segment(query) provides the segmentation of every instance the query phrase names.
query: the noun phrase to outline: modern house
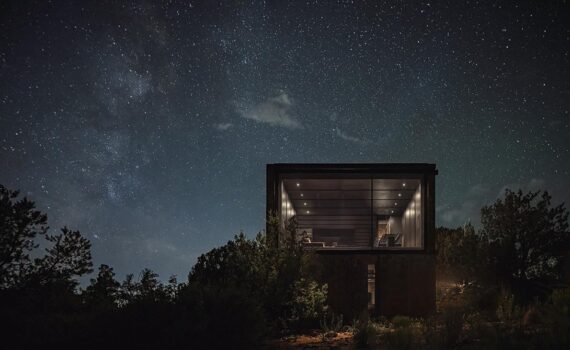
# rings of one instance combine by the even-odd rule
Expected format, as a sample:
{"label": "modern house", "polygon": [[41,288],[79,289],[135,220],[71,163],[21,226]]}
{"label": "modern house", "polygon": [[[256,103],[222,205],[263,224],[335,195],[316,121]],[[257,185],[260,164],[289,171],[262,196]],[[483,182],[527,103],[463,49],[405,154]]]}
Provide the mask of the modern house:
{"label": "modern house", "polygon": [[425,316],[435,311],[435,177],[438,173],[435,164],[416,163],[366,164],[283,164],[267,164],[267,213],[277,213],[283,225],[295,216],[297,223],[296,237],[306,249],[314,250],[326,267],[326,273],[322,277],[329,287],[328,303],[334,311],[353,318],[367,308],[372,315],[398,315]]}

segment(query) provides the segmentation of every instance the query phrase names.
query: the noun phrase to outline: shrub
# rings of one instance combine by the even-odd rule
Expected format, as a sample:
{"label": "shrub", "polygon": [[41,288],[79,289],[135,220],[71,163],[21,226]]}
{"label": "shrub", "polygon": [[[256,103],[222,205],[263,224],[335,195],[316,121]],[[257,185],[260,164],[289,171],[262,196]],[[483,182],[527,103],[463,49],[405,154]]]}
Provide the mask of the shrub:
{"label": "shrub", "polygon": [[499,321],[506,323],[510,323],[514,320],[520,320],[522,315],[522,311],[515,303],[514,295],[507,290],[503,288],[500,293],[498,297],[497,307],[496,311],[496,315]]}
{"label": "shrub", "polygon": [[367,346],[372,345],[377,343],[378,335],[378,330],[374,323],[369,320],[363,321],[358,321],[354,323],[353,330],[354,330],[353,339],[355,343],[358,348],[362,348]]}
{"label": "shrub", "polygon": [[570,288],[566,288],[564,289],[555,289],[551,296],[552,303],[555,309],[559,310],[563,315],[570,315]]}
{"label": "shrub", "polygon": [[322,341],[326,341],[336,337],[337,333],[343,329],[343,315],[337,316],[333,313],[331,313],[330,321],[326,313],[325,314],[320,322],[321,330]]}
{"label": "shrub", "polygon": [[570,348],[570,288],[554,290],[550,298],[551,300],[550,304],[545,305],[540,315],[540,320],[544,327],[544,334],[538,339],[535,340],[539,343],[536,347],[549,348]]}
{"label": "shrub", "polygon": [[185,311],[185,317],[190,326],[189,330],[194,338],[193,342],[201,344],[207,344],[213,347],[229,345],[235,348],[247,347],[258,344],[267,331],[267,323],[262,309],[257,300],[249,294],[248,290],[234,286],[232,287],[221,288],[195,283],[191,283],[181,291],[180,301],[178,307]]}
{"label": "shrub", "polygon": [[[306,271],[315,268],[310,255],[305,252],[295,239],[296,227],[295,220],[290,220],[283,231],[277,217],[272,216],[269,221],[267,234],[259,233],[255,239],[247,239],[243,233],[235,236],[233,240],[200,256],[189,275],[188,280],[190,284],[197,284],[220,290],[237,287],[248,295],[263,312],[273,332],[282,334],[294,329],[316,328],[326,308],[327,286],[318,284]],[[277,236],[286,239],[277,245]]]}
{"label": "shrub", "polygon": [[414,320],[409,317],[405,316],[395,316],[392,320],[392,324],[394,328],[393,332],[389,332],[383,337],[385,345],[389,349],[395,349],[399,350],[404,349],[411,349],[415,343],[416,337],[414,326]]}
{"label": "shrub", "polygon": [[392,332],[387,333],[384,337],[384,341],[387,349],[392,350],[403,350],[412,349],[414,342],[414,336],[413,329],[408,326],[405,327],[397,328]]}
{"label": "shrub", "polygon": [[431,318],[420,321],[422,342],[421,344],[423,349],[442,349],[444,348],[442,340],[438,329],[437,324],[433,318]]}
{"label": "shrub", "polygon": [[398,329],[399,328],[405,328],[411,326],[412,322],[412,319],[406,316],[398,316],[400,315],[396,316],[392,319],[392,323],[394,327],[394,328]]}
{"label": "shrub", "polygon": [[443,314],[443,327],[441,336],[443,342],[448,349],[456,345],[460,339],[463,328],[464,323],[463,316],[463,311],[458,308],[451,308],[446,310]]}
{"label": "shrub", "polygon": [[552,206],[551,201],[552,197],[545,191],[541,191],[524,193],[520,190],[516,192],[506,189],[503,198],[497,199],[495,203],[489,206],[484,206],[481,210],[481,225],[480,236],[488,245],[489,253],[488,257],[494,280],[499,283],[506,285],[514,293],[523,300],[530,301],[532,297],[543,295],[546,286],[557,285],[564,277],[564,266],[561,254],[568,248],[570,236],[568,229],[568,211],[563,204]]}
{"label": "shrub", "polygon": [[464,320],[466,325],[467,325],[469,338],[476,340],[480,339],[485,334],[486,328],[486,324],[484,319],[480,312],[474,312],[464,316]]}
{"label": "shrub", "polygon": [[[314,327],[325,318],[326,322],[326,312],[327,284],[321,285],[314,281],[302,278],[293,284],[292,299],[290,303],[291,313],[290,321],[292,328],[309,328]],[[342,319],[339,328],[342,327]],[[334,314],[331,321],[334,321]]]}
{"label": "shrub", "polygon": [[330,314],[330,321],[328,315],[325,313],[322,318],[320,322],[321,330],[325,333],[333,332],[337,333],[338,332],[342,329],[343,323],[343,315],[337,316],[333,313]]}

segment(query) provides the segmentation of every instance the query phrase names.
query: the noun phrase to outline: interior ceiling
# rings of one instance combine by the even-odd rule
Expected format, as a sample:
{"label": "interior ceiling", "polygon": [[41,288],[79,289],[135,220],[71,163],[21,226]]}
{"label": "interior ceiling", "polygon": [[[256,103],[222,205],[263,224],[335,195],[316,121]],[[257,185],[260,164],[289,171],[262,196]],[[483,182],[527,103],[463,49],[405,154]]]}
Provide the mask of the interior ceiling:
{"label": "interior ceiling", "polygon": [[[402,215],[420,183],[420,179],[373,179],[371,192],[371,179],[283,179],[284,185],[298,217],[304,220],[320,216],[364,216],[369,217],[371,212],[371,205],[373,205],[373,214],[378,215]],[[371,200],[372,191],[374,200]]]}

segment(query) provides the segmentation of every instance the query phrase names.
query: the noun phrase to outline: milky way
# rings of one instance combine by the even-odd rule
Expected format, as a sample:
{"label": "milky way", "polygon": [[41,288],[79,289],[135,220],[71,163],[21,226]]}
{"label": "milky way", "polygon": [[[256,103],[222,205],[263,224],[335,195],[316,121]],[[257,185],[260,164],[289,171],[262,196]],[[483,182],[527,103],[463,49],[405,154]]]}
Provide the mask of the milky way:
{"label": "milky way", "polygon": [[311,1],[307,2],[218,1],[129,2],[3,1],[0,7],[0,183],[33,198],[49,216],[52,229],[66,225],[82,231],[93,243],[94,262],[112,264],[120,276],[149,266],[164,278],[173,273],[184,279],[198,254],[226,241],[242,229],[251,236],[264,227],[265,164],[280,162],[432,162],[437,164],[437,225],[453,226],[477,220],[479,207],[496,199],[504,188],[549,189],[556,203],[570,200],[570,142],[569,5],[564,1],[464,2]]}

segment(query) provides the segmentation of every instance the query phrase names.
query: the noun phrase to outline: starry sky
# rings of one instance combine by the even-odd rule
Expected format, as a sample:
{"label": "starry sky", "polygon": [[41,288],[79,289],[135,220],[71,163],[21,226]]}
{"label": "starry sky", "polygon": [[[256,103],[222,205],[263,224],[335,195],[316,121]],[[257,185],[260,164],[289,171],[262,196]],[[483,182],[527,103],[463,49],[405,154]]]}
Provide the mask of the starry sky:
{"label": "starry sky", "polygon": [[495,200],[505,188],[546,189],[553,194],[555,203],[570,202],[570,27],[569,4],[565,1],[247,1],[3,1],[0,5],[0,183],[31,198],[48,214],[53,229],[66,225],[82,231],[93,243],[94,264],[107,263],[114,267],[119,278],[148,266],[164,278],[173,273],[184,279],[199,254],[221,244],[243,229],[250,237],[264,228],[265,192],[265,164],[281,162],[428,162],[437,164],[437,225],[453,226],[478,220],[480,207]]}

